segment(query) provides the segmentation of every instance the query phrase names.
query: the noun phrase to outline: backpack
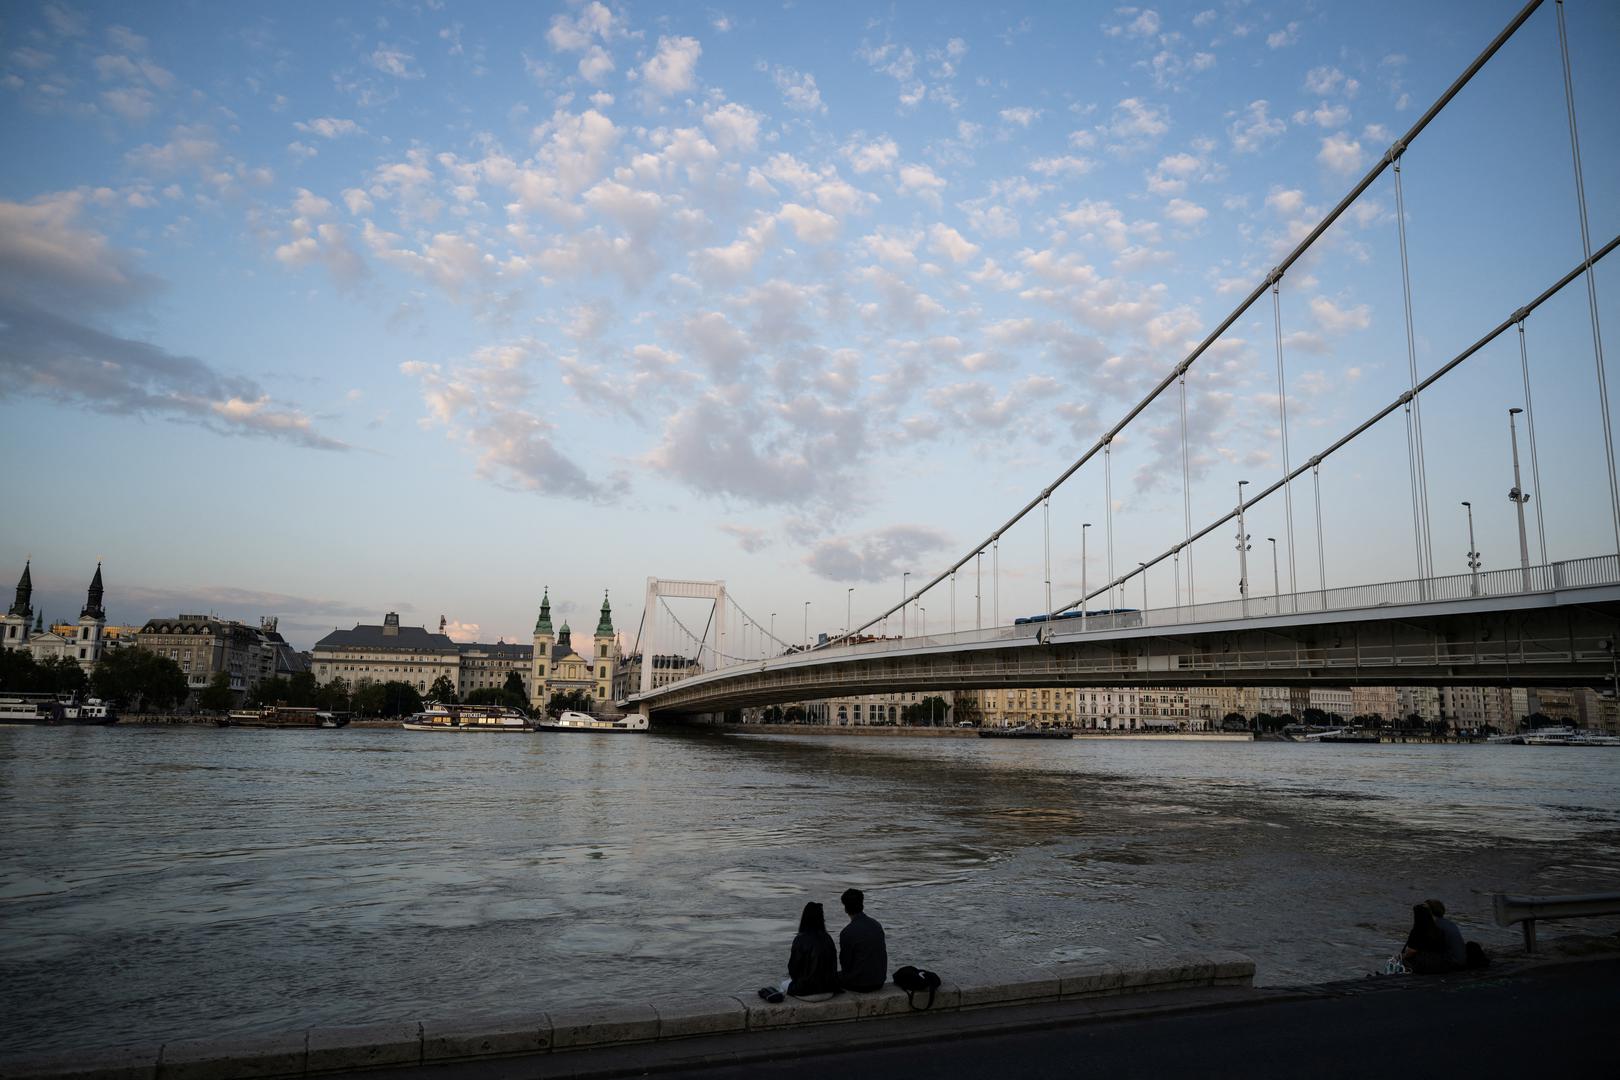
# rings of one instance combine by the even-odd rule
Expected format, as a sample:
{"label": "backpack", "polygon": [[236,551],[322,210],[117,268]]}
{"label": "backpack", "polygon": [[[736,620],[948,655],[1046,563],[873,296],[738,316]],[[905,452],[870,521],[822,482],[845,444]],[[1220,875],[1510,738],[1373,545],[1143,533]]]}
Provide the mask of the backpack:
{"label": "backpack", "polygon": [[1464,966],[1468,969],[1482,969],[1489,966],[1490,961],[1488,956],[1478,942],[1468,941],[1465,947],[1466,962]]}
{"label": "backpack", "polygon": [[[940,977],[934,972],[908,965],[897,969],[893,974],[893,983],[908,994],[908,1003],[913,1010],[922,1011],[932,1007],[935,999],[935,994],[941,983]],[[916,1003],[916,996],[925,990],[928,992],[927,1004],[919,1007]]]}

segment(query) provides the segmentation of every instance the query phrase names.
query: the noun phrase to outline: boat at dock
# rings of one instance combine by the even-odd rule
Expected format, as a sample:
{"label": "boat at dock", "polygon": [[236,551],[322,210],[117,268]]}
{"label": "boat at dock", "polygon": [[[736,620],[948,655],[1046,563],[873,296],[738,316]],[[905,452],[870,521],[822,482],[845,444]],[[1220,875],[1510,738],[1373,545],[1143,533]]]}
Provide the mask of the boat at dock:
{"label": "boat at dock", "polygon": [[992,727],[981,728],[978,733],[979,738],[1034,739],[1073,739],[1074,731],[1067,729],[1030,727],[1025,725],[1004,728]]}
{"label": "boat at dock", "polygon": [[508,706],[429,703],[423,711],[414,714],[400,725],[407,731],[484,732],[491,733],[532,731],[534,727],[529,718],[520,710]]}
{"label": "boat at dock", "polygon": [[330,712],[311,707],[271,706],[257,709],[234,710],[224,716],[216,718],[216,724],[221,727],[266,728],[340,728],[348,725],[350,717],[347,713]]}
{"label": "boat at dock", "polygon": [[564,711],[554,718],[544,716],[534,724],[535,731],[550,732],[598,733],[645,733],[648,729],[648,721],[645,716],[635,713],[630,713],[618,718],[602,718],[571,710]]}
{"label": "boat at dock", "polygon": [[0,726],[103,726],[117,723],[118,718],[112,706],[98,698],[60,698],[53,694],[27,693],[0,694]]}

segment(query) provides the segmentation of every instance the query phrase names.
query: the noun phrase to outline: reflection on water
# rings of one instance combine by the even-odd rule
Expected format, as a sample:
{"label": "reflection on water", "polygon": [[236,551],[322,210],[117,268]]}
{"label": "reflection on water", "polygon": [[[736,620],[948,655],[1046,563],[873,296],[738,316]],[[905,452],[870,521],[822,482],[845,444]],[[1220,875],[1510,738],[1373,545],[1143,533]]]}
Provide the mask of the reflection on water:
{"label": "reflection on water", "polygon": [[1620,876],[1620,751],[1554,748],[1098,742],[1041,745],[960,740],[729,736],[665,731],[638,738],[477,738],[385,731],[282,731],[116,728],[0,731],[0,1005],[16,1052],[624,998],[682,991],[737,991],[780,976],[801,904],[859,886],[890,935],[890,959],[956,974],[990,964],[1133,956],[1200,947],[1236,948],[1257,958],[1261,983],[1313,981],[1371,971],[1403,936],[1414,899],[1444,897],[1469,937],[1507,948],[1516,936],[1489,924],[1489,892],[1612,890]]}

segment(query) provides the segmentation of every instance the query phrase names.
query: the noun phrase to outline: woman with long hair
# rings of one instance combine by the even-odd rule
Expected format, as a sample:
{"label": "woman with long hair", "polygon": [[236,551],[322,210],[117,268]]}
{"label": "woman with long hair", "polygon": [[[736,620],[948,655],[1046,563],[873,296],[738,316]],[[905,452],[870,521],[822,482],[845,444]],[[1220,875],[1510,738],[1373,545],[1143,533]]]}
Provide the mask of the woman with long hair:
{"label": "woman with long hair", "polygon": [[780,1002],[787,993],[800,998],[824,994],[833,994],[839,992],[837,951],[825,925],[823,904],[816,902],[807,902],[802,911],[798,931],[793,940],[788,964],[789,977],[777,986],[761,988],[759,995],[767,1001]]}
{"label": "woman with long hair", "polygon": [[1402,963],[1413,972],[1419,974],[1439,973],[1451,969],[1445,957],[1445,939],[1442,931],[1435,921],[1432,910],[1425,902],[1413,905],[1413,924],[1401,954]]}

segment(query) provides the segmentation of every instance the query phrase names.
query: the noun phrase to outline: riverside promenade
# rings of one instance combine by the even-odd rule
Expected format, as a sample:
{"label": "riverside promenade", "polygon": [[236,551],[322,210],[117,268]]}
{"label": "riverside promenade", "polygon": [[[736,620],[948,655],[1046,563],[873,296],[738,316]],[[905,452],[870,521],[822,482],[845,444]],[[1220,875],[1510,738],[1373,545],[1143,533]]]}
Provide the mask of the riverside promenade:
{"label": "riverside promenade", "polygon": [[762,1067],[777,1075],[821,1078],[831,1070],[852,1080],[951,1076],[1068,1077],[1080,1066],[1102,1075],[1192,1075],[1233,1078],[1370,1075],[1394,1063],[1423,1075],[1512,1076],[1537,1067],[1568,1076],[1596,1075],[1615,1052],[1610,1021],[1620,998],[1620,955],[1609,938],[1594,956],[1537,962],[1509,961],[1484,971],[1429,977],[1371,978],[1317,986],[1253,989],[1251,963],[1237,955],[1165,958],[1153,964],[1062,964],[1034,971],[979,973],[942,986],[930,1011],[913,1011],[899,989],[772,1006],[751,995],[630,1002],[620,1007],[317,1029],[268,1037],[187,1041],[87,1055],[0,1059],[3,1080],[264,1080],[363,1073],[374,1080],[493,1080],[662,1074],[712,1078],[755,1076]]}

